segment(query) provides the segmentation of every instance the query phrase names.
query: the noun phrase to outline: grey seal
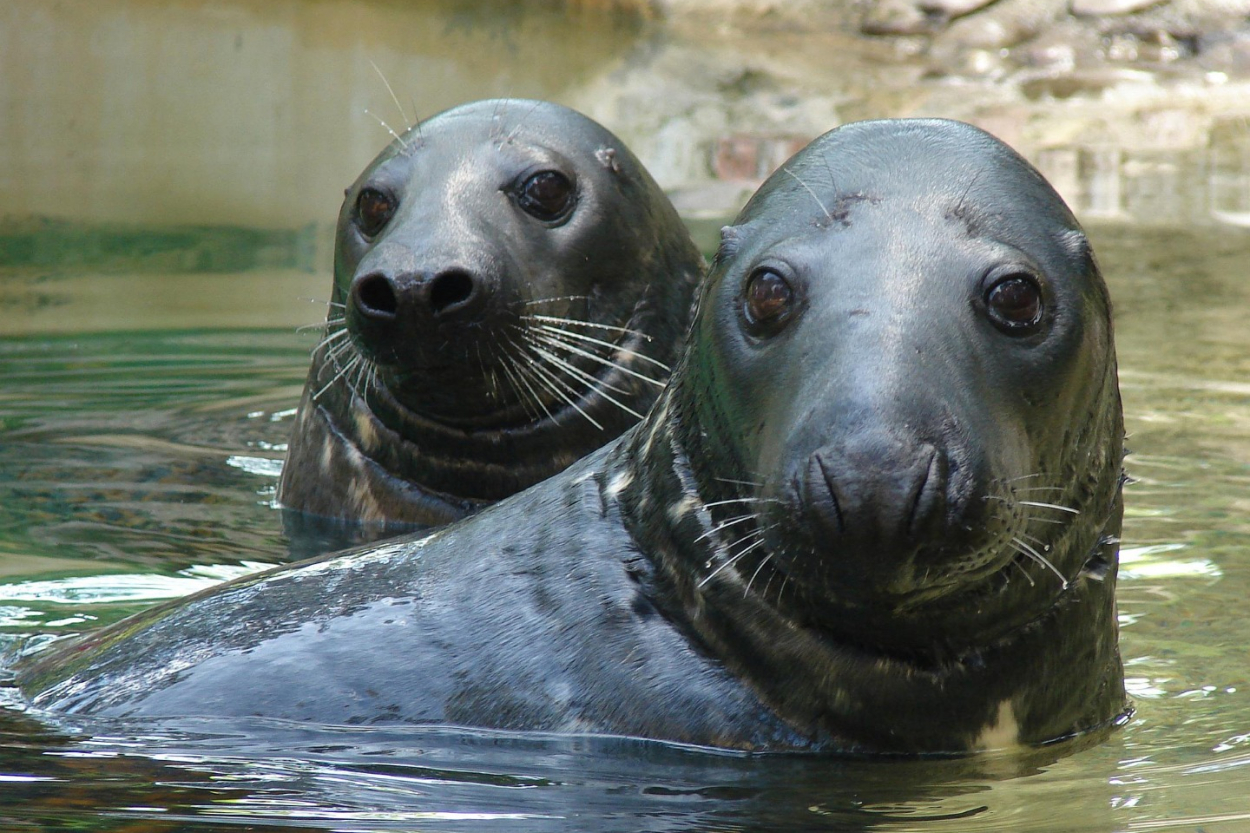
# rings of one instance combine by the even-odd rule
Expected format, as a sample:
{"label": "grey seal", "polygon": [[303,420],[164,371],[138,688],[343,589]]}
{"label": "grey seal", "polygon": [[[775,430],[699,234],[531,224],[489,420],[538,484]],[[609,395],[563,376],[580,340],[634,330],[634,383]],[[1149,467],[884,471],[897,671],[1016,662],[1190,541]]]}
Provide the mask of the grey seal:
{"label": "grey seal", "polygon": [[669,386],[643,423],[561,474],[441,531],[259,574],[162,607],[45,652],[21,670],[18,680],[39,707],[105,716],[253,715],[341,724],[401,722],[616,734],[743,749],[824,749],[870,753],[953,752],[1047,742],[1115,724],[1127,714],[1114,596],[1122,506],[1122,419],[1108,294],[1085,235],[1058,195],[1024,159],[976,127],[939,119],[852,123],[818,138],[769,178],[722,237],[687,345]]}

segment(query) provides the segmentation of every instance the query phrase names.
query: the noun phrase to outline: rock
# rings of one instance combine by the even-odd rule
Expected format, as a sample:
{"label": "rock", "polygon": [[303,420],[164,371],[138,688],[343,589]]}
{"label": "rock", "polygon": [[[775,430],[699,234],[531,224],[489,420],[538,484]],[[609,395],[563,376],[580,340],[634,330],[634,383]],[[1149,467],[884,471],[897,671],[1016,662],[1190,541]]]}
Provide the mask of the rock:
{"label": "rock", "polygon": [[1165,0],[1072,0],[1070,7],[1072,14],[1079,16],[1091,16],[1122,15],[1135,13],[1159,4]]}

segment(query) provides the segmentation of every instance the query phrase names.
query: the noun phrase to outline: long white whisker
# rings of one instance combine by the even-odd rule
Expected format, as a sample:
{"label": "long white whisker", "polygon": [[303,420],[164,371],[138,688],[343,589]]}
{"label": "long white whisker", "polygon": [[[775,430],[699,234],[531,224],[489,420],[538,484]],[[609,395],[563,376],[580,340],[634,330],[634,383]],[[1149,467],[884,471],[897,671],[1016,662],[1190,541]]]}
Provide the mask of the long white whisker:
{"label": "long white whisker", "polygon": [[717,506],[739,503],[761,502],[762,503],[782,503],[781,499],[773,498],[751,497],[745,497],[741,498],[735,498],[712,502],[704,504],[705,509]]}
{"label": "long white whisker", "polygon": [[[546,414],[548,418],[554,420],[554,417],[539,394],[534,390],[516,356],[509,354],[505,351],[505,363],[501,366],[506,369],[510,367],[512,371],[506,371],[513,380],[514,388],[521,394],[521,389],[515,385],[518,378],[540,410]],[[508,339],[508,344],[519,351],[521,351],[520,347]]]}
{"label": "long white whisker", "polygon": [[726,568],[737,563],[745,555],[765,543],[765,539],[761,538],[741,551],[733,555],[700,581],[697,586],[701,589],[709,581]]}
{"label": "long white whisker", "polygon": [[719,482],[731,484],[750,486],[757,487],[762,487],[763,483],[754,481],[740,480],[717,477],[712,478]]}
{"label": "long white whisker", "polygon": [[533,300],[525,302],[522,306],[529,306],[541,304],[550,303],[561,301],[582,300],[588,300],[590,296],[582,295],[570,295],[568,296],[558,296]]}
{"label": "long white whisker", "polygon": [[538,356],[565,370],[590,386],[601,386],[626,396],[629,391],[609,383],[566,362],[543,347],[547,342],[527,337],[526,339],[534,353]]}
{"label": "long white whisker", "polygon": [[389,82],[376,63],[370,60],[371,65],[383,83],[391,97],[404,122],[409,129],[413,126],[414,121],[409,119],[400,102]]}
{"label": "long white whisker", "polygon": [[552,334],[558,338],[567,338],[599,345],[653,364],[667,372],[671,369],[662,362],[644,354],[607,341],[582,334],[571,332],[547,325],[536,328],[543,332]]}
{"label": "long white whisker", "polygon": [[1035,587],[1036,583],[1034,579],[1017,559],[1012,559],[1011,564],[1015,566],[1030,584],[1031,587]]}
{"label": "long white whisker", "polygon": [[[644,416],[606,392],[605,388],[609,388],[620,393],[626,392],[602,382],[595,377],[561,360],[557,357],[540,348],[535,346],[534,350],[537,355],[549,361],[574,378],[586,382],[589,388],[605,399],[638,419],[642,419]],[[574,390],[569,388],[571,394]]]}
{"label": "long white whisker", "polygon": [[784,167],[781,169],[791,177],[807,191],[824,213],[828,221],[833,222],[833,216],[825,205],[810,186],[788,168]]}
{"label": "long white whisker", "polygon": [[700,541],[731,526],[735,525],[743,521],[757,517],[757,513],[752,513],[734,517],[723,522],[699,536],[695,541]]}
{"label": "long white whisker", "polygon": [[650,341],[652,337],[644,332],[624,327],[574,319],[538,314],[526,314],[522,318],[555,324],[564,324],[601,329],[638,336]]}
{"label": "long white whisker", "polygon": [[1018,538],[1014,537],[1010,540],[1017,547],[1017,551],[1033,560],[1053,572],[1060,580],[1062,584],[1062,589],[1068,589],[1069,583],[1065,576],[1047,559],[1026,543]]}
{"label": "long white whisker", "polygon": [[322,395],[332,386],[341,379],[361,360],[359,356],[355,356],[351,361],[341,367],[336,365],[336,372],[329,382],[328,382],[311,397],[314,401]]}
{"label": "long white whisker", "polygon": [[1075,515],[1079,515],[1081,511],[1076,509],[1048,503],[1028,501],[1017,501],[1022,505],[1032,506],[1042,508],[1047,508],[1065,512]]}
{"label": "long white whisker", "polygon": [[533,372],[535,381],[540,381],[544,383],[545,387],[574,409],[598,429],[603,430],[603,426],[583,410],[571,396],[576,396],[576,392],[556,376],[548,371],[539,363],[531,359],[524,368]]}
{"label": "long white whisker", "polygon": [[386,121],[376,114],[367,109],[364,112],[378,121],[385,130],[396,139],[406,151],[408,147],[404,140]]}
{"label": "long white whisker", "polygon": [[[654,379],[650,376],[628,368],[624,365],[582,349],[577,346],[558,339],[549,338],[526,330],[526,335],[531,344],[545,344],[554,348],[566,351],[575,355],[579,355],[596,362],[609,368],[613,368],[642,381],[648,381],[658,389],[665,385],[658,379]],[[630,353],[630,350],[621,349],[621,353]],[[627,391],[614,388],[622,393],[627,393]]]}

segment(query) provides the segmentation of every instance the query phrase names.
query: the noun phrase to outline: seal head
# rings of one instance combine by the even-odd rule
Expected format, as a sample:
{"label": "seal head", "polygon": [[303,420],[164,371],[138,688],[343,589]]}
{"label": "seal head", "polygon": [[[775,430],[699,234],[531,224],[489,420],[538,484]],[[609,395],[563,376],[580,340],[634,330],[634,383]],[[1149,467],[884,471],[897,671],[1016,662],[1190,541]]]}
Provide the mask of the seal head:
{"label": "seal head", "polygon": [[282,505],[302,512],[366,522],[444,523],[552,475],[641,419],[662,385],[687,321],[702,260],[670,203],[631,152],[605,128],[573,111],[544,101],[478,101],[440,114],[397,137],[347,191],[337,227],[334,286],[324,338],[316,348],[277,497]]}

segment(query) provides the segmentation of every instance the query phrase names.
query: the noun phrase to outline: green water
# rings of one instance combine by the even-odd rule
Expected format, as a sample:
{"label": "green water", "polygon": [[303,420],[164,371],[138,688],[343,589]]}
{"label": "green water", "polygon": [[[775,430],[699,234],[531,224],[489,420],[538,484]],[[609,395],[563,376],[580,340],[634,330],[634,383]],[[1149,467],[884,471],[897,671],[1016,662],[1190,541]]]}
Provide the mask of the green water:
{"label": "green water", "polygon": [[[1250,586],[1250,291],[1243,272],[1250,236],[1235,230],[1095,227],[1090,231],[1113,292],[1131,458],[1120,601],[1123,652],[1137,715],[1111,736],[1021,755],[930,761],[859,761],[727,756],[636,741],[401,729],[353,729],[260,722],[172,721],[154,725],[98,724],[66,736],[14,710],[0,717],[0,824],[153,830],[236,824],[352,830],[763,830],[1250,830],[1250,619],[1243,613]],[[108,331],[104,332],[0,338],[0,631],[5,642],[96,627],[150,604],[289,557],[280,515],[270,500],[313,334],[280,329]],[[13,293],[75,280],[71,269],[62,277],[4,278]],[[110,290],[127,296],[144,287],[144,275],[116,274]],[[214,274],[183,274],[185,294],[214,291]],[[278,273],[257,269],[244,281],[259,292]],[[67,316],[83,314],[71,298],[61,306]]]}

